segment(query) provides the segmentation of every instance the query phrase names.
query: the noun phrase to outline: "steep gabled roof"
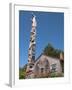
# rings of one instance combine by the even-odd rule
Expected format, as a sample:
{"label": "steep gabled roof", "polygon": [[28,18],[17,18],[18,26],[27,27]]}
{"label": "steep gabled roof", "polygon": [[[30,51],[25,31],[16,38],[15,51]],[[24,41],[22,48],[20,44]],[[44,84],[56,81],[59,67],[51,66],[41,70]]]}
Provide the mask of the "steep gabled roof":
{"label": "steep gabled roof", "polygon": [[43,53],[41,53],[37,58],[35,61],[35,62],[43,55],[47,57],[53,58],[57,60],[60,60],[60,58],[59,58],[48,56]]}

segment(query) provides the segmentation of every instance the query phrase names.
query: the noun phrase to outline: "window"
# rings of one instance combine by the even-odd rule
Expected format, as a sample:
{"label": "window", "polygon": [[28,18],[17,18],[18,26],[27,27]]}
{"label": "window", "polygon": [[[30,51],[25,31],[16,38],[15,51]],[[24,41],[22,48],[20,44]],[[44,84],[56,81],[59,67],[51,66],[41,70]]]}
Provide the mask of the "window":
{"label": "window", "polygon": [[43,73],[44,69],[45,68],[41,68],[41,73]]}
{"label": "window", "polygon": [[51,72],[55,72],[56,70],[56,64],[52,64],[51,67],[52,65]]}

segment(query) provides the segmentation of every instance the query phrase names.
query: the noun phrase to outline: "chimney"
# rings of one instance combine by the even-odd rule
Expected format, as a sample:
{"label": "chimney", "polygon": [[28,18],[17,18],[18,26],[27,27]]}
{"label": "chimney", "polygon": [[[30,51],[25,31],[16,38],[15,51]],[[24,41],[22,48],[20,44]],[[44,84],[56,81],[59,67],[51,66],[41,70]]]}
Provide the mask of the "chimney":
{"label": "chimney", "polygon": [[60,60],[64,60],[64,57],[62,51],[60,54]]}

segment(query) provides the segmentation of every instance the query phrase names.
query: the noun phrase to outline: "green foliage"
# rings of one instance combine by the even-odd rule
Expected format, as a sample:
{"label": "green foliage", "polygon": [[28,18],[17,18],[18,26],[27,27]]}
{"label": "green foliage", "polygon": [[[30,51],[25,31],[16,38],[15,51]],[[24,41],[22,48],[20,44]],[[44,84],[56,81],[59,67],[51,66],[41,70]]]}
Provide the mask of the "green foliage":
{"label": "green foliage", "polygon": [[23,68],[19,68],[19,79],[25,79],[26,75],[26,71],[27,63]]}
{"label": "green foliage", "polygon": [[64,52],[62,50],[56,49],[49,43],[44,49],[43,53],[48,56],[55,57],[55,58],[59,58],[60,54],[61,51],[64,55]]}

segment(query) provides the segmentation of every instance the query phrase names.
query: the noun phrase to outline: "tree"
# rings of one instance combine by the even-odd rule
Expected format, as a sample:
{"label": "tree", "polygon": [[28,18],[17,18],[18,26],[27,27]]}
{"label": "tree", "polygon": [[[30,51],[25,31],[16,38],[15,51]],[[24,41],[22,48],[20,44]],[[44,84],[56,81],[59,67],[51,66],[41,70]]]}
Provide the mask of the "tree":
{"label": "tree", "polygon": [[43,52],[45,55],[53,57],[60,58],[60,53],[61,51],[64,55],[64,52],[62,50],[56,49],[49,43],[44,49]]}
{"label": "tree", "polygon": [[45,48],[43,52],[44,52],[44,54],[48,56],[48,55],[52,55],[52,54],[54,50],[53,46],[49,43]]}

